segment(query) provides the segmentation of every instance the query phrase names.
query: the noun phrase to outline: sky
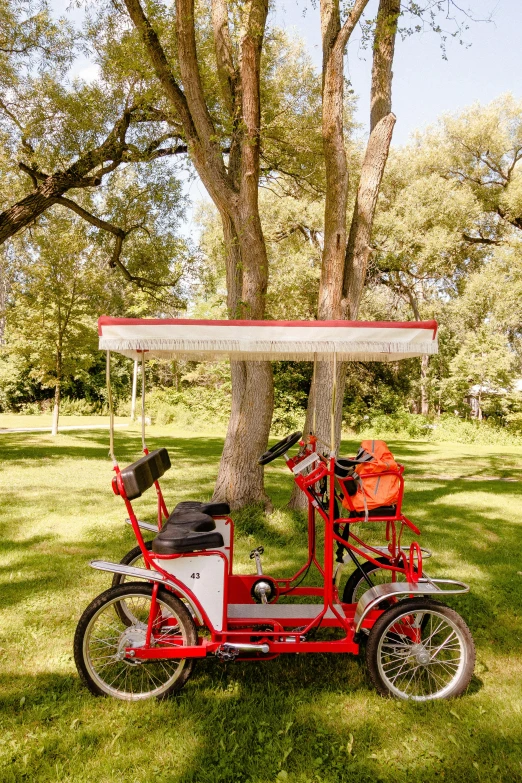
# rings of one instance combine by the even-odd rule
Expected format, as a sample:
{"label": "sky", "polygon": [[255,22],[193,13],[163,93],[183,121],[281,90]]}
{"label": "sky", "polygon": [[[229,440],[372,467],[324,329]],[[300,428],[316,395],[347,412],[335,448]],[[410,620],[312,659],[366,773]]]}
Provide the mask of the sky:
{"label": "sky", "polygon": [[[444,113],[453,113],[476,102],[487,103],[506,91],[522,99],[522,0],[468,0],[460,6],[474,18],[466,20],[470,28],[463,33],[464,45],[451,38],[447,42],[446,60],[442,55],[439,36],[429,30],[396,41],[392,105],[397,118],[393,140],[393,146],[406,144],[412,133],[434,123]],[[274,0],[270,21],[303,38],[314,63],[320,68],[321,58],[319,0]],[[352,36],[345,61],[345,72],[358,98],[356,118],[364,134],[369,125],[369,96],[371,69],[371,52],[361,47],[361,32],[358,28]],[[186,183],[188,194],[192,201],[209,200],[201,182]],[[88,79],[96,76],[96,70],[86,59],[77,64],[76,73]],[[69,7],[69,0],[51,0],[57,13],[64,13]],[[370,0],[369,14],[374,16],[378,0]],[[68,12],[78,21],[81,13],[77,8]]]}

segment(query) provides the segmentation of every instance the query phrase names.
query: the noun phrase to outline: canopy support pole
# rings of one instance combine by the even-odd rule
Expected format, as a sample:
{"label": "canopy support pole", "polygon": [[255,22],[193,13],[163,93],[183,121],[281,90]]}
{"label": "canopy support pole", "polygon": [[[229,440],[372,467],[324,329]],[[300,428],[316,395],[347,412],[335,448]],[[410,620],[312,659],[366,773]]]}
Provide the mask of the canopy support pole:
{"label": "canopy support pole", "polygon": [[334,350],[333,355],[333,368],[332,391],[331,420],[331,456],[335,457],[336,452],[335,445],[335,419],[336,407],[337,385],[337,360],[336,353]]}
{"label": "canopy support pole", "polygon": [[142,445],[142,449],[144,453],[148,453],[145,437],[145,353],[143,350],[142,354],[141,367],[141,429]]}
{"label": "canopy support pole", "polygon": [[114,466],[117,467],[118,463],[114,451],[114,415],[110,368],[110,351],[106,351],[106,378],[107,396],[109,408],[109,455],[111,458]]}
{"label": "canopy support pole", "polygon": [[311,386],[313,395],[313,402],[312,425],[312,435],[315,436],[316,434],[316,410],[317,390],[316,385],[317,363],[317,355],[315,352],[314,354],[313,373]]}
{"label": "canopy support pole", "polygon": [[136,415],[136,407],[137,387],[138,361],[134,359],[133,368],[132,390],[131,403],[131,412],[130,417],[132,421],[135,421]]}

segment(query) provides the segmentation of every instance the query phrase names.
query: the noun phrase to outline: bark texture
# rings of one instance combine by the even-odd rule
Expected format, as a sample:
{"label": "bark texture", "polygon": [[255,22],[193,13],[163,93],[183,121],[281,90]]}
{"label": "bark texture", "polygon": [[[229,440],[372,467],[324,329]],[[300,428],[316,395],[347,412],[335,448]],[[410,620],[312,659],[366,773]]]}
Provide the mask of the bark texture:
{"label": "bark texture", "polygon": [[346,252],[343,287],[343,317],[356,321],[363,291],[368,264],[371,254],[371,237],[377,200],[388,156],[394,126],[396,119],[394,114],[390,112],[380,120],[370,134],[363,163]]}
{"label": "bark texture", "polygon": [[[322,109],[322,133],[325,164],[326,186],[324,228],[324,240],[317,312],[318,320],[340,319],[342,315],[342,289],[347,238],[346,231],[346,217],[349,179],[344,134],[344,80],[343,59],[347,43],[369,0],[357,0],[343,25],[341,25],[339,0],[320,0],[323,62]],[[333,380],[333,369],[328,362],[318,362],[311,390],[311,398],[316,400],[316,433],[323,443],[331,444],[330,416],[332,408]],[[335,439],[337,443],[340,436],[340,417],[335,415]],[[342,368],[337,366],[337,384],[342,383]],[[336,385],[337,395],[342,395],[342,389]]]}
{"label": "bark texture", "polygon": [[[420,365],[420,413],[427,416],[429,413],[429,397],[428,384],[429,362],[429,355],[422,355]],[[405,294],[408,301],[412,309],[413,314],[415,321],[420,321],[421,317],[418,300],[413,285],[409,286],[401,280],[398,272],[396,278],[398,282],[395,288]]]}
{"label": "bark texture", "polygon": [[420,389],[421,395],[421,414],[427,416],[429,413],[429,403],[428,382],[429,360],[429,355],[423,355],[421,358]]}
{"label": "bark texture", "polygon": [[[242,136],[239,146],[235,145],[231,173],[233,178],[239,178],[239,194],[238,205],[232,217],[233,227],[225,226],[227,219],[222,218],[227,251],[227,282],[229,286],[228,307],[230,316],[257,320],[264,318],[268,275],[268,261],[259,213],[258,196],[260,144],[260,64],[262,43],[268,6],[264,1],[249,3],[245,17],[240,56],[239,81],[229,78],[225,89],[230,91],[233,110],[233,125],[237,128],[237,101],[241,102]],[[272,368],[270,362],[231,362],[232,386],[231,415],[219,468],[214,494],[214,500],[226,500],[232,507],[237,508],[253,503],[262,503],[268,508],[270,503],[264,490],[264,469],[256,462],[266,448],[273,410],[273,383]],[[224,20],[220,17],[219,40],[223,40]],[[223,69],[229,72],[229,62],[218,59]]]}
{"label": "bark texture", "polygon": [[[343,59],[347,43],[369,0],[357,0],[342,26],[339,0],[320,0],[323,64],[322,101],[322,134],[326,182],[324,225],[324,239],[317,311],[317,318],[321,320],[340,319],[342,315],[342,292],[347,239],[346,222],[349,177],[344,135],[344,78]],[[318,360],[310,391],[305,426],[305,433],[311,430],[314,404],[316,412],[316,433],[323,451],[330,453],[332,436],[331,430],[332,398],[334,391],[334,369],[331,363]],[[295,486],[289,503],[292,508],[305,508],[305,495]],[[344,384],[343,366],[337,365],[335,373],[336,400],[342,395]],[[337,404],[334,419],[334,442],[339,443],[342,405]]]}

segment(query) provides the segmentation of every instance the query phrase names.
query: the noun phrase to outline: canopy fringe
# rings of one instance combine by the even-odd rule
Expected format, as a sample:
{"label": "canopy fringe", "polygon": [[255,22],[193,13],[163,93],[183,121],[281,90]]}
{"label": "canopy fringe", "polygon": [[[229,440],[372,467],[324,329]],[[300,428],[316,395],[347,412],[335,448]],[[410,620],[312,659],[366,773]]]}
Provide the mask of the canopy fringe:
{"label": "canopy fringe", "polygon": [[138,338],[132,339],[112,338],[100,336],[99,349],[121,352],[132,358],[136,358],[143,352],[147,352],[147,358],[152,358],[156,353],[165,358],[210,359],[228,358],[240,360],[292,360],[313,361],[316,355],[318,361],[330,360],[335,353],[339,360],[372,361],[370,360],[393,361],[395,355],[400,354],[402,359],[408,356],[431,355],[436,354],[438,350],[437,340],[418,342],[335,341],[335,344],[325,341],[290,341],[286,342],[217,340],[157,339],[148,338],[144,341]]}

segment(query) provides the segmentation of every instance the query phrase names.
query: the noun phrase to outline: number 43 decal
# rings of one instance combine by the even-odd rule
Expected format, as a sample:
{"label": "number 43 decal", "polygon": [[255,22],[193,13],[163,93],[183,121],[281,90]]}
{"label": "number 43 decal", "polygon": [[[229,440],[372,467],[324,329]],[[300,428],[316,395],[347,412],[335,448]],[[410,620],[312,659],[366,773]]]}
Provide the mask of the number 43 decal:
{"label": "number 43 decal", "polygon": [[199,572],[195,572],[190,575],[192,579],[200,579],[200,574]]}

